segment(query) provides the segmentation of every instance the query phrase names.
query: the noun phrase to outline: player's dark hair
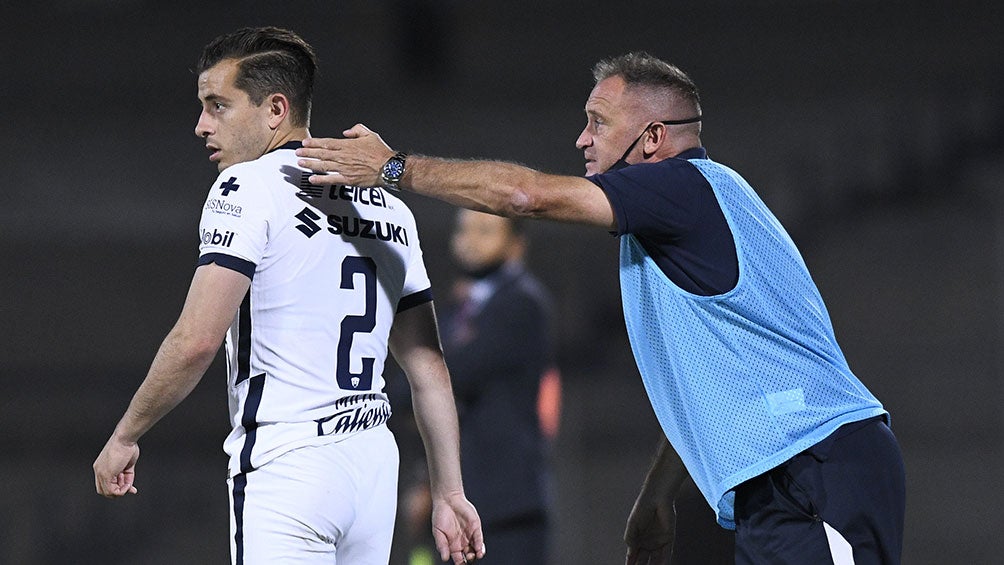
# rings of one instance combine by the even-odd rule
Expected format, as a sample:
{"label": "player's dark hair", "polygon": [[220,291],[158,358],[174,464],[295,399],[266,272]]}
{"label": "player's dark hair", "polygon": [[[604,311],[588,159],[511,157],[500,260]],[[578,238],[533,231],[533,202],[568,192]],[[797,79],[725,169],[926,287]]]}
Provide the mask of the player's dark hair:
{"label": "player's dark hair", "polygon": [[700,97],[696,85],[690,77],[677,67],[645,52],[634,52],[598,61],[593,69],[593,75],[596,83],[613,76],[620,76],[629,87],[645,87],[673,93],[684,101],[692,104],[695,111],[700,113]]}
{"label": "player's dark hair", "polygon": [[235,86],[248,94],[252,103],[259,106],[269,94],[280,93],[288,98],[291,106],[290,119],[293,126],[302,127],[309,125],[314,78],[317,66],[316,56],[312,47],[294,32],[276,27],[261,27],[257,28],[244,28],[218,37],[205,46],[195,71],[198,75],[226,59],[236,59],[238,63],[238,74],[235,80]]}

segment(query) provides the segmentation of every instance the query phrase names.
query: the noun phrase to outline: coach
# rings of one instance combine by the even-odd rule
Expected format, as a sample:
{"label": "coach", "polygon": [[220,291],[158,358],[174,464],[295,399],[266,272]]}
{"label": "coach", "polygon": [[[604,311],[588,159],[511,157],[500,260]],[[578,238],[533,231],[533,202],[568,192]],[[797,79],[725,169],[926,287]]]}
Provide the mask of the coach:
{"label": "coach", "polygon": [[601,61],[594,69],[596,83],[585,105],[587,124],[576,143],[586,157],[586,178],[550,175],[509,163],[485,161],[462,162],[396,153],[361,124],[345,132],[346,139],[308,139],[296,154],[321,161],[300,160],[300,165],[332,174],[311,176],[312,183],[399,187],[465,207],[508,216],[522,216],[589,225],[613,232],[620,237],[620,271],[624,313],[633,352],[650,400],[669,443],[661,446],[627,524],[628,564],[668,560],[673,497],[688,471],[724,527],[736,530],[736,563],[899,563],[905,507],[903,460],[883,407],[850,370],[834,336],[826,308],[793,241],[747,182],[736,172],[709,159],[700,142],[701,109],[697,88],[689,77],[674,66],[641,52]]}

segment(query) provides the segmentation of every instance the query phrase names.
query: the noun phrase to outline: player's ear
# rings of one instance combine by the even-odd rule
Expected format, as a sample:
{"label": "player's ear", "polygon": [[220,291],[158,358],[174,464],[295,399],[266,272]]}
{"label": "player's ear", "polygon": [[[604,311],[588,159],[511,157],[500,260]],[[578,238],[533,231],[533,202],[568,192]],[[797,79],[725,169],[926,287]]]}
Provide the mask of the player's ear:
{"label": "player's ear", "polygon": [[280,93],[276,93],[269,96],[266,101],[269,106],[268,126],[272,129],[276,129],[280,125],[288,118],[290,111],[290,104],[288,98],[284,95]]}

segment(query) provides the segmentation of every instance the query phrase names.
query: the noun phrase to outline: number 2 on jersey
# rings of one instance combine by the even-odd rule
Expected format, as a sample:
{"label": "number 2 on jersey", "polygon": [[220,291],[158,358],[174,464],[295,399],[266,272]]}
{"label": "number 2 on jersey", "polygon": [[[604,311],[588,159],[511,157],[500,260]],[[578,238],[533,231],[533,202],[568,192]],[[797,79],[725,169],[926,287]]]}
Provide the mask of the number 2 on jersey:
{"label": "number 2 on jersey", "polygon": [[343,260],[342,267],[340,289],[355,289],[354,275],[362,274],[364,278],[365,309],[363,315],[348,315],[341,321],[339,342],[337,346],[336,373],[337,382],[340,388],[346,390],[368,390],[372,387],[374,358],[366,357],[361,358],[362,368],[361,373],[352,373],[350,367],[350,352],[354,334],[372,332],[376,324],[376,305],[377,301],[376,290],[376,265],[373,259],[369,257],[348,256]]}

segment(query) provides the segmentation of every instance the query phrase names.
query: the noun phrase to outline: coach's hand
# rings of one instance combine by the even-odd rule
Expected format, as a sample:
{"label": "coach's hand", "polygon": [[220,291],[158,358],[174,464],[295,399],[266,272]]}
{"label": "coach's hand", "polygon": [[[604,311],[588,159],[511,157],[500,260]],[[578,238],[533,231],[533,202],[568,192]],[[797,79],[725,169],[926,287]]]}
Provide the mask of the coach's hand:
{"label": "coach's hand", "polygon": [[449,495],[444,499],[433,499],[432,522],[434,539],[441,558],[444,562],[452,558],[454,565],[462,565],[482,558],[485,554],[485,547],[480,519],[475,507],[469,502],[463,493]]}
{"label": "coach's hand", "polygon": [[669,565],[675,536],[676,518],[672,498],[660,496],[646,496],[644,492],[638,497],[629,516],[624,536],[627,547],[626,565]]}
{"label": "coach's hand", "polygon": [[321,174],[312,175],[309,179],[311,183],[322,185],[340,184],[366,187],[381,186],[380,174],[383,166],[395,153],[378,135],[361,124],[357,124],[352,128],[343,132],[345,139],[329,138],[310,138],[303,140],[303,148],[297,149],[296,154],[302,158],[297,162],[300,166]]}
{"label": "coach's hand", "polygon": [[137,443],[129,443],[120,441],[113,435],[108,441],[95,461],[93,465],[97,493],[109,498],[117,498],[129,493],[134,494],[138,492],[134,485],[135,473],[135,467],[140,451]]}

